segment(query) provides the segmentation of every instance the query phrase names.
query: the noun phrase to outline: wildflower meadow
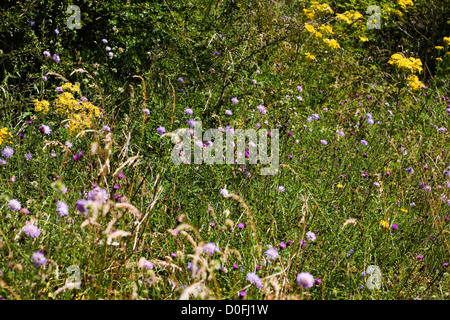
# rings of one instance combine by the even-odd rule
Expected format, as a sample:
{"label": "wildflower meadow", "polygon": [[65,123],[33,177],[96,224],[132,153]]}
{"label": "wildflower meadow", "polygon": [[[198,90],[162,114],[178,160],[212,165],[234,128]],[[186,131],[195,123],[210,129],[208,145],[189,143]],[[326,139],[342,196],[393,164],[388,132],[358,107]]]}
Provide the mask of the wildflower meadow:
{"label": "wildflower meadow", "polygon": [[3,0],[0,9],[0,300],[448,300],[450,296],[450,77],[450,27],[447,0],[346,1],[249,0],[21,1]]}

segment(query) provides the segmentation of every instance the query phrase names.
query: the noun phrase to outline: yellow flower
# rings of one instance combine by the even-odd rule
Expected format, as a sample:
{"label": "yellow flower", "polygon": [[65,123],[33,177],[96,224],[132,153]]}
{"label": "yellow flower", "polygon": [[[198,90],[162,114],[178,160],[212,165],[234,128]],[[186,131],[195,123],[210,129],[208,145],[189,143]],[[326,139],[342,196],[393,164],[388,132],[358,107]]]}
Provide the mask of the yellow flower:
{"label": "yellow flower", "polygon": [[369,40],[367,37],[363,36],[359,36],[359,39],[364,42],[370,41]]}
{"label": "yellow flower", "polygon": [[436,59],[436,60],[441,61],[443,61],[443,59],[439,57],[437,58]]}
{"label": "yellow flower", "polygon": [[357,11],[351,10],[352,11],[347,11],[342,14],[337,15],[337,17],[335,17],[339,20],[342,20],[349,24],[350,24],[357,20],[364,17],[364,16]]}
{"label": "yellow flower", "polygon": [[345,187],[341,184],[338,184],[337,187],[339,188],[343,188]]}
{"label": "yellow flower", "polygon": [[381,222],[380,220],[380,223],[383,227],[388,228],[389,227],[389,223],[386,221],[382,220]]}
{"label": "yellow flower", "polygon": [[407,9],[406,8],[407,5],[414,6],[414,3],[410,0],[397,0],[397,2],[403,9]]}
{"label": "yellow flower", "polygon": [[435,46],[435,49],[439,50],[443,50],[445,48],[442,46]]}
{"label": "yellow flower", "polygon": [[337,49],[341,47],[340,46],[338,42],[335,40],[333,39],[329,40],[331,39],[327,39],[325,40],[324,40],[327,45],[331,48],[333,49]]}
{"label": "yellow flower", "polygon": [[314,20],[314,13],[315,11],[311,9],[303,9],[303,11],[305,15],[308,20]]}
{"label": "yellow flower", "polygon": [[305,29],[309,32],[314,34],[316,32],[313,26],[307,23],[305,23]]}
{"label": "yellow flower", "polygon": [[418,77],[415,75],[413,75],[408,78],[407,79],[408,84],[412,87],[413,90],[417,90],[418,89],[425,85],[423,83],[419,81]]}
{"label": "yellow flower", "polygon": [[445,44],[450,45],[450,37],[444,37],[443,40],[447,43]]}
{"label": "yellow flower", "polygon": [[320,12],[327,12],[332,14],[334,13],[333,11],[328,4],[319,4],[318,2],[314,1],[312,2],[311,3],[311,7],[318,10]]}
{"label": "yellow flower", "polygon": [[0,129],[0,145],[9,137],[13,138],[12,137],[12,135],[8,132],[8,128],[5,127],[5,128]]}
{"label": "yellow flower", "polygon": [[327,35],[330,34],[334,34],[332,27],[328,25],[320,25],[318,29],[323,32],[323,33]]}
{"label": "yellow flower", "polygon": [[306,52],[308,53],[305,53],[306,57],[311,60],[316,60],[316,57],[315,56],[310,54],[311,53]]}
{"label": "yellow flower", "polygon": [[402,55],[398,53],[394,53],[396,54],[393,54],[388,62],[389,64],[393,65],[402,70],[411,72],[412,73],[416,73],[416,72],[420,73],[423,71],[422,67],[422,63],[420,59],[416,59],[411,57],[410,58],[406,58]]}
{"label": "yellow flower", "polygon": [[404,213],[408,213],[408,210],[404,209],[401,209],[401,212]]}

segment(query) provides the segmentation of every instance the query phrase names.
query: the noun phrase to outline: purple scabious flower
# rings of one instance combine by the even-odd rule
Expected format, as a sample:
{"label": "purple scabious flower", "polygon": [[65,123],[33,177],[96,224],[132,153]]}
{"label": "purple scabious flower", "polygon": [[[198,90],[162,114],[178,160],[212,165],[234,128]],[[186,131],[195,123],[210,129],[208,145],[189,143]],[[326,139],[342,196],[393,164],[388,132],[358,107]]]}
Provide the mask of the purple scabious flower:
{"label": "purple scabious flower", "polygon": [[45,57],[50,57],[51,53],[48,51],[44,51],[43,53]]}
{"label": "purple scabious flower", "polygon": [[299,286],[305,289],[310,288],[314,285],[314,278],[310,273],[306,272],[302,272],[297,275],[297,279],[296,279]]}
{"label": "purple scabious flower", "polygon": [[111,51],[111,48],[108,46],[106,46],[105,49],[107,51]]}
{"label": "purple scabious flower", "polygon": [[345,136],[345,133],[342,131],[338,131],[338,134],[341,136]]}
{"label": "purple scabious flower", "polygon": [[160,127],[157,128],[157,132],[160,134],[166,133],[164,132],[166,131],[165,127],[160,126]]}
{"label": "purple scabious flower", "polygon": [[412,174],[414,171],[415,170],[411,167],[407,168],[406,170],[408,174]]}
{"label": "purple scabious flower", "polygon": [[423,255],[419,255],[421,254],[417,255],[418,260],[419,259],[422,259],[423,257]]}
{"label": "purple scabious flower", "polygon": [[230,110],[226,110],[225,113],[225,115],[232,115],[232,111]]}
{"label": "purple scabious flower", "polygon": [[248,273],[247,276],[246,280],[250,281],[253,285],[254,283],[258,289],[260,289],[264,286],[263,285],[262,281],[256,273],[252,272],[253,273]]}
{"label": "purple scabious flower", "polygon": [[88,192],[87,196],[89,200],[101,203],[106,203],[106,201],[109,197],[109,196],[105,190],[97,186],[95,188]]}
{"label": "purple scabious flower", "polygon": [[203,252],[206,253],[210,254],[211,256],[216,252],[220,252],[219,248],[216,246],[214,242],[204,245]]}
{"label": "purple scabious flower", "polygon": [[239,225],[237,225],[239,229],[243,229],[245,226],[245,224],[241,222],[239,223],[237,224]]}
{"label": "purple scabious flower", "polygon": [[369,143],[365,140],[362,140],[359,142],[365,146],[369,145],[367,144]]}
{"label": "purple scabious flower", "polygon": [[77,210],[81,213],[87,213],[88,211],[87,205],[88,207],[88,201],[86,200],[81,199],[76,202],[76,206]]}
{"label": "purple scabious flower", "polygon": [[2,151],[2,155],[6,158],[8,159],[12,157],[14,153],[13,149],[10,147],[4,147],[6,148]]}
{"label": "purple scabious flower", "polygon": [[66,141],[65,144],[67,148],[71,148],[73,146],[72,143],[71,143],[68,141]]}
{"label": "purple scabious flower", "polygon": [[301,86],[297,86],[298,91],[301,92],[303,91],[303,88]]}
{"label": "purple scabious flower", "polygon": [[142,112],[147,115],[150,113],[150,110],[146,108],[141,110],[143,111]]}
{"label": "purple scabious flower", "polygon": [[179,77],[178,80],[179,82],[183,83],[184,81],[182,77]]}
{"label": "purple scabious flower", "polygon": [[45,134],[49,135],[52,131],[49,126],[43,125],[39,128],[39,129],[45,133]]}
{"label": "purple scabious flower", "polygon": [[114,56],[113,52],[109,52],[108,55],[108,56],[113,57]]}
{"label": "purple scabious flower", "polygon": [[6,164],[6,160],[0,158],[0,163],[1,165],[5,165]]}
{"label": "purple scabious flower", "polygon": [[147,260],[145,260],[143,266],[144,264],[144,266],[147,270],[155,268],[154,267],[154,266],[152,262]]}
{"label": "purple scabious flower", "polygon": [[57,205],[57,209],[56,210],[60,215],[61,217],[65,216],[69,214],[68,209],[68,205],[61,201],[58,201]]}
{"label": "purple scabious flower", "polygon": [[111,132],[109,131],[111,130],[109,126],[105,125],[103,127],[104,132],[105,131]]}
{"label": "purple scabious flower", "polygon": [[194,119],[189,119],[187,122],[188,125],[192,127],[194,127],[196,122],[195,121]]}
{"label": "purple scabious flower", "polygon": [[278,251],[274,248],[272,246],[268,245],[268,249],[269,248],[266,252],[265,250],[265,255],[270,259],[275,259],[279,257]]}
{"label": "purple scabious flower", "polygon": [[11,211],[15,212],[20,210],[21,209],[21,205],[19,201],[16,199],[11,199],[8,203],[8,207]]}
{"label": "purple scabious flower", "polygon": [[214,57],[215,56],[217,57],[221,55],[219,51],[215,51],[214,53]]}
{"label": "purple scabious flower", "polygon": [[316,120],[318,120],[319,119],[319,115],[314,113],[311,115],[311,119]]}
{"label": "purple scabious flower", "polygon": [[33,253],[31,257],[34,263],[35,267],[37,267],[41,265],[45,265],[47,262],[47,260],[44,255],[42,251],[37,252]]}
{"label": "purple scabious flower", "polygon": [[54,54],[53,57],[52,57],[55,62],[59,62],[60,61],[60,57],[56,54]]}
{"label": "purple scabious flower", "polygon": [[392,225],[392,229],[397,230],[398,229],[398,225],[394,224]]}
{"label": "purple scabious flower", "polygon": [[237,104],[239,102],[237,98],[238,97],[235,97],[231,99],[231,101],[233,104]]}
{"label": "purple scabious flower", "polygon": [[279,247],[283,249],[286,248],[287,245],[285,244],[287,243],[281,242],[279,243]]}
{"label": "purple scabious flower", "polygon": [[102,42],[106,44],[109,42],[105,39],[102,39]]}
{"label": "purple scabious flower", "polygon": [[186,113],[184,114],[191,115],[193,114],[193,110],[189,108],[186,108],[184,112]]}
{"label": "purple scabious flower", "polygon": [[32,158],[32,154],[30,153],[29,153],[25,154],[26,161],[27,160],[31,160]]}
{"label": "purple scabious flower", "polygon": [[23,230],[25,234],[29,236],[34,238],[40,235],[40,231],[37,225],[27,224],[24,228]]}
{"label": "purple scabious flower", "polygon": [[316,236],[315,233],[314,233],[310,231],[309,230],[306,234],[306,236],[308,240],[313,242],[314,241],[316,240]]}
{"label": "purple scabious flower", "polygon": [[262,105],[258,105],[257,108],[262,114],[266,114],[267,112],[266,108]]}
{"label": "purple scabious flower", "polygon": [[277,188],[279,192],[284,192],[285,191],[285,187],[283,186],[278,186]]}
{"label": "purple scabious flower", "polygon": [[60,33],[58,29],[56,29],[54,30],[57,35]]}
{"label": "purple scabious flower", "polygon": [[327,141],[325,140],[320,140],[320,143],[324,145],[327,145]]}

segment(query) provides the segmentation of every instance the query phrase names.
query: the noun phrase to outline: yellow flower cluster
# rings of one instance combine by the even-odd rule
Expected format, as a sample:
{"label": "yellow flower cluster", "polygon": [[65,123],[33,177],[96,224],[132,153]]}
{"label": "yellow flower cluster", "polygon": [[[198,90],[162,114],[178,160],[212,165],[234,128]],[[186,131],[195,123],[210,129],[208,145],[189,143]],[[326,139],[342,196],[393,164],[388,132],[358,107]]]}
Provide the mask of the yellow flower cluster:
{"label": "yellow flower cluster", "polygon": [[316,60],[316,57],[315,56],[310,54],[311,53],[306,52],[308,53],[305,53],[305,55],[308,59],[312,60]]}
{"label": "yellow flower cluster", "polygon": [[49,110],[49,105],[50,105],[48,101],[44,100],[40,101],[38,99],[34,99],[33,101],[35,106],[35,111],[38,112],[42,112],[45,114],[47,114]]}
{"label": "yellow flower cluster", "polygon": [[308,20],[314,20],[314,15],[315,11],[312,9],[303,9],[303,11],[305,15]]}
{"label": "yellow flower cluster", "polygon": [[318,3],[317,1],[313,1],[312,3],[311,1],[311,7],[315,9],[320,12],[327,12],[332,14],[334,13],[330,6],[329,5],[324,3],[322,4]]}
{"label": "yellow flower cluster", "polygon": [[[56,106],[55,113],[60,114],[67,115],[69,119],[68,125],[70,134],[82,131],[84,129],[92,126],[91,118],[96,118],[100,116],[100,110],[90,102],[83,98],[79,101],[74,97],[74,93],[80,92],[80,88],[78,84],[73,84],[68,82],[61,86],[62,91],[54,101]],[[41,101],[35,100],[35,110],[39,112],[41,111],[47,114],[49,110],[49,102],[45,100]]]}
{"label": "yellow flower cluster", "polygon": [[388,63],[406,71],[408,71],[412,73],[417,73],[415,72],[421,73],[423,69],[422,68],[422,63],[420,59],[416,59],[411,57],[410,58],[406,58],[402,55],[397,53],[392,55],[390,61],[389,59]]}
{"label": "yellow flower cluster", "polygon": [[348,23],[348,24],[352,23],[357,20],[364,17],[363,16],[363,15],[357,11],[353,10],[349,11],[347,11],[342,14],[339,14],[335,17],[339,20],[342,20]]}
{"label": "yellow flower cluster", "polygon": [[397,3],[403,8],[401,9],[406,9],[407,5],[412,6],[414,6],[414,2],[413,4],[412,0],[397,0]]}
{"label": "yellow flower cluster", "polygon": [[305,23],[305,29],[309,32],[314,34],[315,32],[316,34],[316,31],[314,27],[308,23]]}
{"label": "yellow flower cluster", "polygon": [[328,25],[320,25],[318,29],[323,33],[327,35],[330,34],[334,34],[332,27]]}
{"label": "yellow flower cluster", "polygon": [[383,220],[381,221],[380,222],[381,226],[382,226],[386,228],[390,227],[389,226],[389,223],[387,221]]}
{"label": "yellow flower cluster", "polygon": [[416,75],[412,75],[406,79],[408,80],[407,81],[410,86],[413,90],[417,90],[417,89],[422,87],[425,85],[420,81]]}
{"label": "yellow flower cluster", "polygon": [[7,128],[6,127],[1,129],[0,130],[0,146],[8,137],[12,137],[13,136],[9,133]]}
{"label": "yellow flower cluster", "polygon": [[446,44],[450,46],[450,37],[444,37],[443,39],[445,43],[446,41]]}
{"label": "yellow flower cluster", "polygon": [[445,48],[442,46],[435,46],[435,49],[439,50],[443,50]]}
{"label": "yellow flower cluster", "polygon": [[324,41],[330,48],[335,49],[341,48],[340,47],[340,46],[338,42],[336,40],[332,39],[331,40],[329,39],[325,39]]}

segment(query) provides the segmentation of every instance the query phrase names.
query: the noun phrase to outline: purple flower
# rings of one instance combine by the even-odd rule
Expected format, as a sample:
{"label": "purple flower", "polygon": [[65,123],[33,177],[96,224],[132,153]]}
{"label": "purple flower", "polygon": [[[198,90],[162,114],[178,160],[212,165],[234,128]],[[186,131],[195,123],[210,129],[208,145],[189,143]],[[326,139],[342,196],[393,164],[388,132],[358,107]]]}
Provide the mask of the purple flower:
{"label": "purple flower", "polygon": [[47,77],[44,75],[43,77],[42,75],[42,80],[45,81],[47,81]]}
{"label": "purple flower", "polygon": [[305,289],[310,288],[314,285],[314,278],[310,273],[306,272],[302,272],[297,275],[297,279],[296,279],[299,286]]}
{"label": "purple flower", "polygon": [[417,255],[418,260],[419,259],[422,259],[423,257],[423,255],[419,255],[421,254]]}
{"label": "purple flower", "polygon": [[406,170],[408,174],[412,174],[414,171],[414,169],[410,167],[406,169]]}
{"label": "purple flower", "polygon": [[38,128],[46,134],[48,135],[53,131],[48,127],[50,126],[43,125],[40,127]]}
{"label": "purple flower", "polygon": [[26,161],[27,160],[33,159],[32,158],[32,154],[30,153],[29,153],[25,154]]}
{"label": "purple flower", "polygon": [[256,70],[256,73],[259,74],[261,73],[260,70]]}
{"label": "purple flower", "polygon": [[8,159],[11,158],[14,153],[13,149],[10,147],[4,147],[6,148],[2,151],[2,155],[6,158]]}
{"label": "purple flower", "polygon": [[214,57],[215,56],[217,57],[221,55],[219,51],[215,51],[214,53]]}
{"label": "purple flower", "polygon": [[126,176],[122,173],[123,172],[119,173],[118,177],[121,179],[122,179]]}
{"label": "purple flower", "polygon": [[263,285],[262,281],[256,273],[252,272],[253,273],[248,273],[247,276],[246,280],[250,281],[253,285],[254,283],[258,289],[260,289],[264,286]]}
{"label": "purple flower", "polygon": [[392,229],[397,230],[398,229],[398,225],[394,224],[392,225]]}
{"label": "purple flower", "polygon": [[319,115],[314,113],[314,114],[311,115],[311,118],[314,120],[318,120],[319,119]]}
{"label": "purple flower", "polygon": [[186,108],[185,110],[185,114],[190,115],[192,115],[193,114],[193,110],[189,108]]}
{"label": "purple flower", "polygon": [[35,24],[35,21],[31,20],[29,21],[28,21],[31,27],[32,26]]}
{"label": "purple flower", "polygon": [[225,115],[232,115],[232,114],[231,110],[226,110],[225,113]]}
{"label": "purple flower", "polygon": [[143,111],[141,112],[145,112],[143,113],[147,115],[150,113],[150,110],[146,108],[141,110]]}
{"label": "purple flower", "polygon": [[51,53],[48,51],[44,51],[43,53],[45,57],[50,57]]}
{"label": "purple flower", "polygon": [[368,144],[366,140],[362,140],[359,142],[365,146],[369,145]]}
{"label": "purple flower", "polygon": [[143,266],[144,264],[144,266],[147,270],[155,268],[154,267],[154,266],[152,262],[147,260],[145,260]]}
{"label": "purple flower", "polygon": [[195,121],[194,119],[191,119],[187,121],[187,124],[192,127],[194,127],[196,122]]}
{"label": "purple flower", "polygon": [[111,130],[109,126],[105,125],[104,127],[103,125],[103,130],[106,131],[110,132],[110,130]]}
{"label": "purple flower", "polygon": [[102,39],[102,42],[106,44],[109,42],[105,39]]}
{"label": "purple flower", "polygon": [[106,201],[109,197],[109,196],[106,191],[97,186],[92,190],[88,192],[87,196],[89,200],[101,203],[106,203]]}
{"label": "purple flower", "polygon": [[341,136],[345,136],[345,133],[342,131],[338,131],[338,134]]}
{"label": "purple flower", "polygon": [[165,133],[166,129],[163,127],[161,126],[157,128],[157,132],[160,134],[161,134]]}
{"label": "purple flower", "polygon": [[285,244],[287,243],[281,242],[279,243],[279,247],[283,249],[284,247],[285,249],[287,245]]}
{"label": "purple flower", "polygon": [[284,192],[285,191],[285,187],[283,186],[278,186],[277,188],[279,192]]}
{"label": "purple flower", "polygon": [[29,236],[34,238],[40,235],[40,231],[37,225],[27,224],[24,228],[23,230],[25,234]]}
{"label": "purple flower", "polygon": [[58,29],[56,29],[54,30],[57,35],[60,33]]}
{"label": "purple flower", "polygon": [[220,252],[219,248],[216,246],[214,242],[204,245],[203,252],[211,255],[211,256],[216,252]]}
{"label": "purple flower", "polygon": [[233,104],[237,104],[239,102],[237,98],[238,97],[235,97],[231,99],[231,101]]}
{"label": "purple flower", "polygon": [[32,254],[32,257],[31,257],[34,263],[35,267],[38,267],[40,265],[45,265],[47,262],[47,260],[44,255],[42,251],[40,251]]}
{"label": "purple flower", "polygon": [[324,145],[327,145],[327,141],[325,140],[320,140],[320,143]]}
{"label": "purple flower", "polygon": [[301,92],[303,91],[303,88],[301,86],[297,86],[298,91]]}
{"label": "purple flower", "polygon": [[105,49],[107,51],[111,51],[111,48],[108,46],[106,46]]}
{"label": "purple flower", "polygon": [[274,248],[272,246],[268,245],[269,250],[265,251],[266,256],[270,259],[275,259],[279,257],[278,251]]}
{"label": "purple flower", "polygon": [[59,62],[60,61],[60,57],[56,54],[54,54],[53,57],[52,57],[55,62]]}
{"label": "purple flower", "polygon": [[109,52],[108,55],[109,57],[113,57],[114,56],[113,52]]}
{"label": "purple flower", "polygon": [[262,114],[266,114],[267,112],[266,108],[262,105],[258,105],[257,108]]}
{"label": "purple flower", "polygon": [[57,207],[56,211],[59,213],[61,217],[65,216],[69,214],[68,210],[68,206],[64,202],[60,201],[57,202]]}
{"label": "purple flower", "polygon": [[77,210],[81,213],[87,213],[88,211],[87,205],[88,207],[88,201],[86,200],[81,199],[76,202],[76,206]]}
{"label": "purple flower", "polygon": [[184,82],[183,78],[181,76],[180,78],[179,76],[178,81],[182,83],[183,82]]}
{"label": "purple flower", "polygon": [[245,224],[241,222],[239,223],[237,224],[239,225],[237,225],[239,229],[243,229],[245,226]]}
{"label": "purple flower", "polygon": [[306,234],[308,240],[313,242],[314,241],[316,240],[316,236],[315,233],[314,233],[310,231],[309,230]]}
{"label": "purple flower", "polygon": [[73,146],[72,143],[71,143],[68,141],[66,141],[65,144],[67,148],[71,148]]}
{"label": "purple flower", "polygon": [[17,199],[13,199],[8,202],[8,207],[11,211],[15,212],[20,210],[21,209],[21,205],[19,201]]}

